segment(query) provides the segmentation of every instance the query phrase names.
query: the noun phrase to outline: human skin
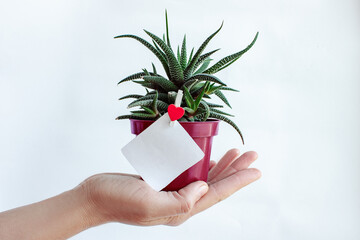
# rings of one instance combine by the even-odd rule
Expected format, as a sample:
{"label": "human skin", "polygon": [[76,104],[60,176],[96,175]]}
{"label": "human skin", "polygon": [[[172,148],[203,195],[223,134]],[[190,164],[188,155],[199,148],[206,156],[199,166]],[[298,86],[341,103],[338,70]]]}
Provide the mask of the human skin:
{"label": "human skin", "polygon": [[73,189],[46,200],[0,213],[0,239],[4,240],[21,239],[37,240],[50,239],[66,239],[86,229],[109,222],[119,222],[127,224],[144,226],[159,225],[165,225],[176,226],[182,223],[192,216],[225,199],[243,187],[262,177],[260,171],[254,168],[249,168],[250,164],[257,159],[257,154],[253,152],[247,152],[240,156],[239,149],[230,149],[221,159],[218,163],[211,160],[208,183],[198,181],[190,184],[178,191],[168,192],[163,191],[159,192],[155,191],[138,176],[119,173],[108,173],[98,174],[90,177]]}

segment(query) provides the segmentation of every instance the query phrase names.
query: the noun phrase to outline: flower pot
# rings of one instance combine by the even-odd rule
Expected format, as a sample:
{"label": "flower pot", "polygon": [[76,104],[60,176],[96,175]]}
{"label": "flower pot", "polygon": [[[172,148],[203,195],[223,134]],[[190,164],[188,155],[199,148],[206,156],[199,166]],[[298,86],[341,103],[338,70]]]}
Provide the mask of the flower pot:
{"label": "flower pot", "polygon": [[[208,177],[209,166],[213,136],[217,135],[219,126],[219,120],[211,120],[204,122],[179,122],[182,126],[189,134],[205,154],[204,158],[181,174],[168,185],[162,191],[176,191],[195,181],[201,180],[206,182]],[[149,120],[144,120],[130,119],[131,127],[131,133],[138,135],[144,130],[151,125],[155,121]]]}

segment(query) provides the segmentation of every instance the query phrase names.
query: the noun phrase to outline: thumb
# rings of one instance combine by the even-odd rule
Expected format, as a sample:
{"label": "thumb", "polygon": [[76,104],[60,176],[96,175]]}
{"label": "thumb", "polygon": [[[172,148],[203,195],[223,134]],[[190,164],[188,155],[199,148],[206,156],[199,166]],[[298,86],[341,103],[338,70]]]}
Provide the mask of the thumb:
{"label": "thumb", "polygon": [[196,202],[200,200],[207,192],[209,188],[207,184],[203,181],[196,181],[198,182],[194,182],[179,190],[178,193],[182,198],[183,200],[181,206],[182,206],[180,212],[182,213],[186,213],[190,211]]}

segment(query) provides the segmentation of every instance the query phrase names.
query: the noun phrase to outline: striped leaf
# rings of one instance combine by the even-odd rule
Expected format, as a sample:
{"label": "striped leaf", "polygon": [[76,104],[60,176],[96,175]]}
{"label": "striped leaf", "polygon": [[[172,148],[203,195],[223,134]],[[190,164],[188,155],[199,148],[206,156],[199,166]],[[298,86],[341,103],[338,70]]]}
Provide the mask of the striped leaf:
{"label": "striped leaf", "polygon": [[[257,39],[258,35],[258,33],[257,32],[252,42],[244,49],[238,52],[223,58],[207,70],[204,73],[213,74],[219,71],[219,69],[223,69],[223,66],[227,66],[226,67],[230,65],[232,63],[242,56],[245,53],[254,45]],[[229,62],[230,64],[228,64]]]}
{"label": "striped leaf", "polygon": [[167,10],[165,10],[165,14],[166,24],[166,30],[167,44],[170,49],[171,49],[171,46],[169,36],[168,23]]}
{"label": "striped leaf", "polygon": [[197,74],[192,76],[192,77],[187,80],[188,81],[194,79],[196,79],[200,81],[205,81],[214,82],[224,86],[226,86],[226,84],[224,83],[218,78],[212,75],[208,74],[200,73],[202,74]]}
{"label": "striped leaf", "polygon": [[[147,100],[152,99],[150,100],[154,99],[155,94],[155,90],[154,93],[148,94],[144,96],[140,97],[142,98],[137,99],[130,103],[131,104],[135,103],[139,101]],[[163,101],[166,102],[167,102],[167,94],[165,93],[158,93],[158,99]]]}
{"label": "striped leaf", "polygon": [[176,85],[167,79],[163,77],[159,76],[145,76],[143,77],[144,81],[155,84],[159,86],[167,92],[172,91],[177,91],[178,89]]}
{"label": "striped leaf", "polygon": [[219,89],[221,90],[232,91],[237,92],[241,92],[238,90],[233,88],[221,86]]}
{"label": "striped leaf", "polygon": [[156,116],[148,114],[142,113],[134,113],[130,115],[125,115],[119,116],[115,119],[117,120],[128,119],[140,119],[151,120],[156,118]]}
{"label": "striped leaf", "polygon": [[221,29],[223,25],[223,23],[222,23],[218,30],[212,34],[204,41],[200,47],[196,52],[194,55],[194,56],[189,64],[184,71],[184,75],[185,79],[188,79],[192,73],[194,69],[194,67],[198,60],[200,56],[209,42]]}
{"label": "striped leaf", "polygon": [[120,98],[117,100],[122,100],[130,98],[140,99],[139,98],[143,97],[143,95],[133,94],[129,94],[131,95],[127,95]]}
{"label": "striped leaf", "polygon": [[234,115],[224,112],[215,108],[210,108],[210,111],[214,113],[218,113],[219,114],[228,116],[233,117],[234,117]]}
{"label": "striped leaf", "polygon": [[184,87],[184,98],[187,106],[192,109],[195,107],[193,107],[194,105],[194,100],[187,87]]}
{"label": "striped leaf", "polygon": [[190,54],[187,65],[189,65],[190,61],[191,62],[194,50],[194,49],[193,47],[190,53]]}
{"label": "striped leaf", "polygon": [[180,60],[180,64],[183,70],[185,70],[187,63],[187,59],[186,44],[186,35],[184,35],[184,38],[182,44],[181,51]]}
{"label": "striped leaf", "polygon": [[214,90],[214,94],[220,98],[228,107],[232,108],[230,104],[225,96],[220,90],[216,90],[215,92]]}
{"label": "striped leaf", "polygon": [[212,112],[210,112],[209,118],[213,118],[224,121],[225,122],[232,126],[239,134],[241,138],[243,145],[244,143],[244,141],[243,136],[239,128],[238,127],[233,121],[226,117],[220,114]]}
{"label": "striped leaf", "polygon": [[136,73],[129,76],[125,78],[118,82],[118,86],[121,83],[128,81],[134,80],[136,79],[140,79],[144,76],[147,75],[143,72],[138,72],[140,73]]}
{"label": "striped leaf", "polygon": [[148,42],[145,40],[139,37],[134,35],[127,34],[125,35],[120,35],[113,38],[132,38],[140,42],[141,43],[156,55],[157,58],[159,59],[163,66],[166,72],[167,72],[168,66],[166,58],[154,47]]}
{"label": "striped leaf", "polygon": [[[129,108],[140,106],[144,106],[148,107],[152,105],[153,101],[153,99],[147,99],[149,100],[136,101],[132,103],[129,104],[128,107]],[[160,100],[158,100],[156,105],[157,109],[163,111],[163,110],[167,110],[168,104]]]}
{"label": "striped leaf", "polygon": [[167,45],[165,42],[155,35],[145,30],[144,30],[159,46],[164,52],[166,56],[170,73],[170,80],[175,82],[178,83],[182,83],[184,80],[183,70],[182,69],[173,52]]}
{"label": "striped leaf", "polygon": [[206,104],[211,108],[223,108],[223,105],[216,104],[207,102],[205,101],[203,101],[207,103]]}
{"label": "striped leaf", "polygon": [[218,51],[219,50],[221,49],[217,49],[212,51],[211,51],[200,56],[197,62],[194,67],[194,70],[198,68],[198,66],[199,66],[214,53]]}
{"label": "striped leaf", "polygon": [[194,74],[196,74],[203,73],[209,65],[212,59],[208,58],[210,59],[205,60],[201,66]]}
{"label": "striped leaf", "polygon": [[210,115],[210,108],[208,104],[204,101],[202,101],[201,100],[200,105],[204,110],[205,111],[202,117],[201,116],[201,121],[206,121]]}

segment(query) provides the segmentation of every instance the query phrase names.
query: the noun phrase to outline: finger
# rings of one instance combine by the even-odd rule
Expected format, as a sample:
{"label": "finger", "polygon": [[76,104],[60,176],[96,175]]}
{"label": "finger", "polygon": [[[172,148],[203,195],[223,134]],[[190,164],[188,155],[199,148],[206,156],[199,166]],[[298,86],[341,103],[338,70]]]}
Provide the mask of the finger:
{"label": "finger", "polygon": [[239,157],[240,153],[241,152],[237,149],[231,149],[223,156],[214,168],[210,170],[208,178],[209,180],[210,181],[218,175],[230,165],[233,161]]}
{"label": "finger", "polygon": [[255,181],[261,177],[261,172],[257,169],[254,168],[250,169],[245,169],[238,172],[234,174],[211,185],[210,186],[207,194],[202,197],[195,205],[191,214],[193,215],[198,213],[221,201],[225,199],[240,189],[251,183]]}
{"label": "finger", "polygon": [[213,160],[211,160],[209,166],[209,170],[210,172],[212,168],[213,169],[217,163]]}
{"label": "finger", "polygon": [[197,181],[190,184],[176,192],[177,191],[169,192],[160,192],[156,201],[152,201],[155,203],[152,207],[152,215],[154,216],[163,217],[174,216],[189,213],[192,209],[195,203],[207,192],[209,188],[206,182],[201,181]]}
{"label": "finger", "polygon": [[241,170],[243,170],[247,168],[256,160],[258,156],[256,152],[252,151],[250,151],[243,154],[229,165],[229,166],[215,177],[213,177],[209,183],[213,183],[225,178]]}

